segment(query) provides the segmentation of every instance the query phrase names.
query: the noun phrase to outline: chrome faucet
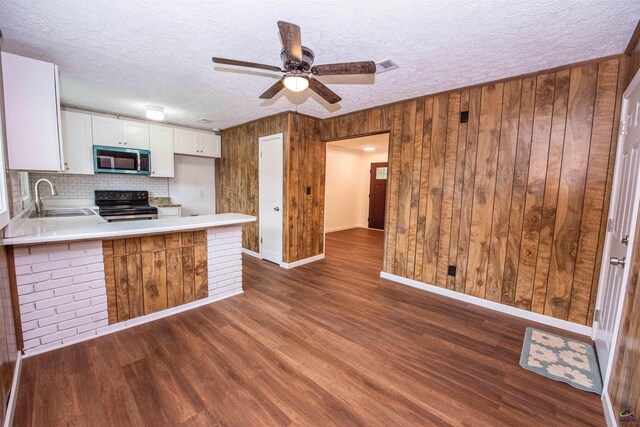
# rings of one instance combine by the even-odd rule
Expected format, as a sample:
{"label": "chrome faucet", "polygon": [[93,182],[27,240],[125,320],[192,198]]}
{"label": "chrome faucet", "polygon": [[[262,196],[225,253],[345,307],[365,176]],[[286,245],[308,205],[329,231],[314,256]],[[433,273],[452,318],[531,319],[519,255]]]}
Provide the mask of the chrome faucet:
{"label": "chrome faucet", "polygon": [[43,182],[48,183],[51,189],[52,196],[59,195],[54,185],[46,178],[42,178],[37,181],[35,185],[35,207],[37,215],[42,215],[44,211],[42,201],[40,197],[39,190],[39,185]]}

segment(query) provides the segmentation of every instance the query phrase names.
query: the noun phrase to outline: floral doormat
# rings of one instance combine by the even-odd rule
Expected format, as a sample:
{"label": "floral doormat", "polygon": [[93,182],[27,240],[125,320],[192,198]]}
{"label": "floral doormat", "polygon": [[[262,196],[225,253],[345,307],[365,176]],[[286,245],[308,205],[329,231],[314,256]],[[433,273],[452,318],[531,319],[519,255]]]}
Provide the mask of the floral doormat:
{"label": "floral doormat", "polygon": [[591,344],[569,339],[533,328],[526,328],[525,336],[520,361],[521,367],[557,381],[564,382],[576,388],[598,394],[602,394],[602,382],[594,348]]}

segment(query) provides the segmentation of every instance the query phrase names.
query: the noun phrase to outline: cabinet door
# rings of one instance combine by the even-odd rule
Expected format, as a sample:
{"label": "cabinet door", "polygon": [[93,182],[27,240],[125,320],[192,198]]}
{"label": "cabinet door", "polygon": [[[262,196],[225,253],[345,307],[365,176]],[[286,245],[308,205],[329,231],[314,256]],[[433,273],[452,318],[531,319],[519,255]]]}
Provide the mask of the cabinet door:
{"label": "cabinet door", "polygon": [[217,135],[213,134],[205,133],[199,133],[199,151],[198,155],[206,157],[213,157],[220,158],[220,141],[221,137]]}
{"label": "cabinet door", "polygon": [[62,125],[62,133],[64,157],[64,172],[71,174],[85,174],[94,175],[92,140],[92,120],[91,115],[75,112],[61,111]]}
{"label": "cabinet door", "polygon": [[199,150],[198,145],[198,132],[181,129],[174,129],[174,150],[175,154],[197,155]]}
{"label": "cabinet door", "polygon": [[150,135],[151,167],[151,177],[174,177],[174,129],[165,126],[149,125]]}
{"label": "cabinet door", "polygon": [[122,140],[124,148],[132,148],[149,150],[149,124],[131,121],[121,120],[122,128]]}
{"label": "cabinet door", "polygon": [[114,118],[98,116],[92,116],[93,145],[123,147],[122,138],[122,124],[120,120]]}
{"label": "cabinet door", "polygon": [[62,171],[61,155],[62,151],[59,127],[59,111],[57,69],[54,64],[2,52],[1,56],[4,94],[7,146],[9,167],[13,169],[45,171]]}

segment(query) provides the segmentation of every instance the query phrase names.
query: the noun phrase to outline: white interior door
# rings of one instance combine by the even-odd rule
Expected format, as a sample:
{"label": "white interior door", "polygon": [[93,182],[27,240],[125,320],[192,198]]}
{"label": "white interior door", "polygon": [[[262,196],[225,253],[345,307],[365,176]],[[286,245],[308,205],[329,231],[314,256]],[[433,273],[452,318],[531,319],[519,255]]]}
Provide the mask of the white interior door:
{"label": "white interior door", "polygon": [[624,265],[631,260],[640,197],[640,75],[639,73],[624,93],[621,116],[622,121],[618,143],[609,216],[608,231],[605,242],[596,308],[596,320],[593,327],[593,336],[596,346],[600,367],[606,387],[611,369],[616,340],[629,272],[629,266]]}
{"label": "white interior door", "polygon": [[262,258],[278,264],[282,263],[283,217],[282,205],[283,201],[283,134],[277,134],[259,138],[259,216],[260,238],[260,253]]}

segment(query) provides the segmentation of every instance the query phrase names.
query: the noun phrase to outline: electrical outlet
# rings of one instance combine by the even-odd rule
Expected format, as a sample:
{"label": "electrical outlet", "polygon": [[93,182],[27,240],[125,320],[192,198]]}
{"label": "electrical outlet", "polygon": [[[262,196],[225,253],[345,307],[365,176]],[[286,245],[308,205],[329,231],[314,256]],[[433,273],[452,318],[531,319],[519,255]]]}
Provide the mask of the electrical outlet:
{"label": "electrical outlet", "polygon": [[309,195],[311,194],[311,187],[307,186],[309,187],[306,187],[306,194]]}
{"label": "electrical outlet", "polygon": [[448,276],[455,277],[456,275],[456,270],[457,270],[456,266],[450,265],[448,267],[448,273],[447,271]]}
{"label": "electrical outlet", "polygon": [[468,123],[469,113],[469,111],[462,111],[460,114],[460,123]]}

